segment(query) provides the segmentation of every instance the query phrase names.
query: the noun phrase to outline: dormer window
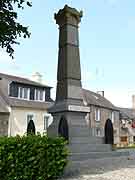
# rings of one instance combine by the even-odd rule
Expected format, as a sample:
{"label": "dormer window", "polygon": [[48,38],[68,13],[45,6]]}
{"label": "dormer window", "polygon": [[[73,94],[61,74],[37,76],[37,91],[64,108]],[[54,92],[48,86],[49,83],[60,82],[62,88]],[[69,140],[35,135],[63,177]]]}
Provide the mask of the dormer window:
{"label": "dormer window", "polygon": [[45,91],[44,90],[36,89],[35,90],[35,98],[34,99],[38,101],[45,101]]}
{"label": "dormer window", "polygon": [[26,99],[29,100],[30,94],[30,89],[29,88],[19,87],[18,96],[18,98],[22,99]]}

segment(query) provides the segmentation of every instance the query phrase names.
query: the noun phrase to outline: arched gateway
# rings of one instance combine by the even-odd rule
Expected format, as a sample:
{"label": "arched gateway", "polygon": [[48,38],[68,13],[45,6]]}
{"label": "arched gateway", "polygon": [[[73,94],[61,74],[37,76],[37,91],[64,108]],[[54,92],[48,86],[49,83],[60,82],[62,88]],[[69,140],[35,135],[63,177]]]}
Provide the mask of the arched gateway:
{"label": "arched gateway", "polygon": [[112,144],[113,145],[114,144],[114,140],[113,127],[112,121],[109,119],[107,119],[105,125],[105,129],[104,127],[105,131],[105,144]]}
{"label": "arched gateway", "polygon": [[69,139],[68,130],[68,124],[66,119],[65,116],[62,116],[59,123],[58,132],[59,136],[61,136],[65,138],[67,141]]}

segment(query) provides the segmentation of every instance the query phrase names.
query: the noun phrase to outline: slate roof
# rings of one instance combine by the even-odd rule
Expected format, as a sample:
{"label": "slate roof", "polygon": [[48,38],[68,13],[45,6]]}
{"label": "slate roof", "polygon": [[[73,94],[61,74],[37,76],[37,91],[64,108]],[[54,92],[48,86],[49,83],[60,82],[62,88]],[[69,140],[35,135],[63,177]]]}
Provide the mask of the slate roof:
{"label": "slate roof", "polygon": [[46,109],[50,108],[53,104],[53,102],[44,102],[36,101],[30,100],[32,101],[28,100],[24,100],[15,98],[9,98],[9,103],[11,107],[20,107],[27,108],[42,109]]}
{"label": "slate roof", "polygon": [[116,107],[108,100],[104,97],[99,94],[96,93],[85,89],[83,89],[83,95],[84,99],[87,103],[89,105],[93,105],[102,107],[118,111],[120,111],[116,108],[118,107]]}
{"label": "slate roof", "polygon": [[120,111],[120,115],[121,119],[135,119],[135,109],[129,108],[122,108],[118,107],[118,108]]}
{"label": "slate roof", "polygon": [[44,87],[53,88],[44,84],[39,83],[31,80],[27,78],[24,78],[16,76],[6,74],[0,73],[0,79],[5,78],[11,81],[24,84],[37,86],[40,87]]}
{"label": "slate roof", "polygon": [[1,110],[3,106],[2,104],[3,104],[2,100],[5,102],[6,106],[15,107],[31,108],[38,109],[46,109],[52,106],[53,105],[53,101],[51,102],[49,102],[45,101],[45,102],[30,100],[25,100],[12,97],[8,97],[4,95],[1,95],[0,98],[0,112],[2,112]]}

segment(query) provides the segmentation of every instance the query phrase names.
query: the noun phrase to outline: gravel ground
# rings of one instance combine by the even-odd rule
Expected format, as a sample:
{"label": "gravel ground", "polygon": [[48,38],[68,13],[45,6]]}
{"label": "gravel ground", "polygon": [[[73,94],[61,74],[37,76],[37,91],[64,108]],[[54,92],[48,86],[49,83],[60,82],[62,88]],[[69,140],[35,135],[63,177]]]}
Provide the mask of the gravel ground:
{"label": "gravel ground", "polygon": [[104,172],[101,174],[95,174],[91,175],[93,174],[89,175],[91,174],[87,175],[83,175],[77,178],[77,179],[75,178],[71,180],[135,180],[135,176],[134,171],[135,173],[135,167],[133,168],[124,168],[117,170],[110,171],[106,172]]}
{"label": "gravel ground", "polygon": [[[135,150],[131,150],[130,153],[131,154],[127,157],[119,157],[102,159],[95,160],[93,164],[93,168],[88,168],[88,165],[85,171],[83,168],[83,171],[77,173],[69,177],[65,177],[58,179],[61,180],[135,180]],[[88,161],[86,161],[86,164],[88,164]],[[91,167],[91,164],[90,165]]]}

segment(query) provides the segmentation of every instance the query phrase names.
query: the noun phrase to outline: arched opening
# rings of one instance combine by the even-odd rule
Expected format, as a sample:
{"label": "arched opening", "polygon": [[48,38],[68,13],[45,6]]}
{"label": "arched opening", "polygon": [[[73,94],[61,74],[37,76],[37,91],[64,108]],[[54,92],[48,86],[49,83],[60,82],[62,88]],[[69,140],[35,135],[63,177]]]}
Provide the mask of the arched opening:
{"label": "arched opening", "polygon": [[66,119],[65,116],[62,116],[59,123],[58,132],[59,136],[60,136],[64,137],[67,141],[69,139],[68,128],[68,124]]}
{"label": "arched opening", "polygon": [[104,131],[105,129],[105,144],[112,144],[113,145],[114,144],[114,140],[113,127],[112,121],[109,119],[106,120]]}
{"label": "arched opening", "polygon": [[36,131],[34,122],[32,121],[34,120],[30,120],[27,127],[27,134],[35,134]]}

